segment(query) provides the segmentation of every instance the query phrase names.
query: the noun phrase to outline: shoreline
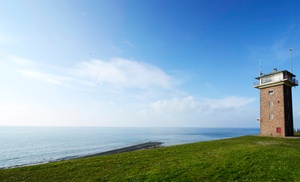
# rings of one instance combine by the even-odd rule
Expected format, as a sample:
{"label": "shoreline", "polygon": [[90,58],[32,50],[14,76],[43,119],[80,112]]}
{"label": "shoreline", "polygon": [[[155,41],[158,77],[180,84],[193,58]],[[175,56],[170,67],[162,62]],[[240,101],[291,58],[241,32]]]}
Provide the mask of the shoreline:
{"label": "shoreline", "polygon": [[128,146],[129,147],[124,147],[116,149],[103,152],[92,154],[80,156],[72,156],[61,158],[60,159],[47,161],[34,163],[30,164],[18,165],[7,167],[0,168],[0,170],[7,169],[23,167],[29,166],[33,166],[43,164],[51,163],[56,162],[69,160],[86,158],[98,156],[102,156],[107,155],[116,154],[134,151],[139,150],[149,149],[154,148],[158,148],[162,147],[163,142],[147,142],[139,144]]}
{"label": "shoreline", "polygon": [[121,153],[134,151],[139,150],[155,148],[158,148],[162,146],[163,142],[145,142],[147,143],[143,143],[126,147],[121,148],[108,151],[84,156],[77,158],[87,158],[97,156],[102,156],[106,155],[117,154]]}
{"label": "shoreline", "polygon": [[[103,131],[103,129],[89,129],[83,128],[79,130],[77,129],[65,129],[53,130],[48,128],[44,131],[43,129],[23,129],[20,131],[30,131],[34,133],[36,131],[45,133],[46,139],[39,139],[37,144],[30,147],[30,149],[40,149],[39,143],[44,144],[48,142],[48,137],[51,136],[54,131],[61,134],[64,133],[62,136],[69,132],[69,134],[80,131],[89,135],[77,136],[70,135],[75,139],[70,144],[77,146],[76,138],[80,138],[87,139],[96,144],[98,140],[107,139],[103,143],[108,144],[109,148],[107,148],[100,146],[98,150],[94,147],[90,150],[89,145],[84,142],[78,144],[78,148],[70,146],[70,148],[66,146],[66,153],[64,149],[66,140],[60,140],[60,137],[55,137],[55,145],[58,145],[53,150],[49,147],[38,152],[34,151],[26,156],[24,156],[22,152],[17,152],[23,150],[22,146],[13,146],[7,145],[8,149],[3,151],[17,151],[11,154],[9,153],[6,154],[2,152],[3,159],[2,157],[0,170],[9,168],[13,168],[25,166],[30,166],[40,164],[56,162],[61,161],[100,155],[107,155],[121,152],[132,151],[135,145],[150,142],[163,142],[162,147],[175,145],[221,139],[252,134],[258,134],[259,130],[256,128],[238,129],[240,128],[220,128],[216,129],[206,128],[172,128],[168,129],[162,128],[151,129],[145,128],[139,128],[117,129],[107,130],[108,133],[98,131]],[[116,145],[112,144],[110,139],[106,134],[110,134],[113,136],[119,137],[120,144]],[[27,142],[20,136],[16,142]],[[16,133],[21,130],[17,128],[15,129],[7,130]],[[124,138],[123,133],[133,133]],[[144,148],[151,148],[151,146],[144,146]],[[118,150],[123,147],[126,149]],[[129,149],[126,147],[130,146]]]}

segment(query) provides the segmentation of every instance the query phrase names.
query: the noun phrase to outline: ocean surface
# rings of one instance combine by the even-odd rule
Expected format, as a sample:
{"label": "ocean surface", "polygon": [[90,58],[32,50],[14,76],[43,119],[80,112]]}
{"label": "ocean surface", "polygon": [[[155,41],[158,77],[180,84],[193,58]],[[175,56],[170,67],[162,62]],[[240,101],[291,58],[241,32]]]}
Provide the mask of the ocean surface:
{"label": "ocean surface", "polygon": [[174,128],[121,128],[99,127],[0,127],[0,168],[6,168],[43,163],[65,159],[74,158],[107,151],[151,141],[156,142],[163,142],[163,146],[168,146],[180,144],[228,138],[246,135],[255,135],[259,134],[259,128]]}

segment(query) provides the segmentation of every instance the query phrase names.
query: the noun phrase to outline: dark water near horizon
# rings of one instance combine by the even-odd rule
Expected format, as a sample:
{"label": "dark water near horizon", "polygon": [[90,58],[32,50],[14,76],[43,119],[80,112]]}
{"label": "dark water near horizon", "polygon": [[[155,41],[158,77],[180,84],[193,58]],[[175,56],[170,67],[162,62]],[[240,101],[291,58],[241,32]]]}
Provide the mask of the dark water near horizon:
{"label": "dark water near horizon", "polygon": [[50,162],[68,158],[73,158],[107,151],[151,141],[156,142],[163,142],[163,146],[167,146],[204,141],[229,138],[246,135],[254,135],[259,134],[259,128],[121,128],[99,127],[0,127],[0,168],[4,168]]}

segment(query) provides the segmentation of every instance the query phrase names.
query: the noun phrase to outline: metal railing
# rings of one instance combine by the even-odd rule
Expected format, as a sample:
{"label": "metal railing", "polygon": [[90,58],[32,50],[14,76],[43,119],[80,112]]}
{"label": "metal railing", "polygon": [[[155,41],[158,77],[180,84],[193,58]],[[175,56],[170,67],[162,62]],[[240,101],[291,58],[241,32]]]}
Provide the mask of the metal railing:
{"label": "metal railing", "polygon": [[[253,83],[253,87],[260,86],[258,85],[263,85],[268,83],[273,82],[273,78],[271,81],[268,81],[264,83],[260,84],[260,81],[254,82]],[[297,85],[298,85],[298,81],[294,76],[293,78],[287,79],[280,79],[283,80],[288,80]]]}
{"label": "metal railing", "polygon": [[253,82],[253,87],[260,85],[260,83],[258,82]]}
{"label": "metal railing", "polygon": [[293,76],[292,80],[289,81],[291,81],[297,85],[298,85],[298,80],[294,77]]}

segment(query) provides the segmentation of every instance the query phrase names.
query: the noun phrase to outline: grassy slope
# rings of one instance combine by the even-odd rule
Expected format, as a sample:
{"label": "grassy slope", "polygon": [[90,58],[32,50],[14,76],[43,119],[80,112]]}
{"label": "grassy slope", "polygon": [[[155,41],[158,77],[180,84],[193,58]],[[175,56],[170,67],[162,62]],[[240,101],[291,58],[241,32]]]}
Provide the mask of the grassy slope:
{"label": "grassy slope", "polygon": [[237,138],[189,144],[138,151],[106,156],[72,160],[34,166],[0,170],[0,181],[273,181],[296,181],[300,180],[300,139],[273,138],[253,136],[246,136]]}

